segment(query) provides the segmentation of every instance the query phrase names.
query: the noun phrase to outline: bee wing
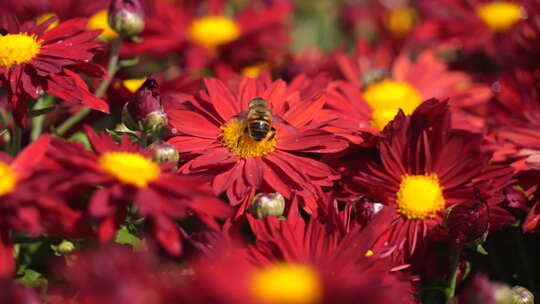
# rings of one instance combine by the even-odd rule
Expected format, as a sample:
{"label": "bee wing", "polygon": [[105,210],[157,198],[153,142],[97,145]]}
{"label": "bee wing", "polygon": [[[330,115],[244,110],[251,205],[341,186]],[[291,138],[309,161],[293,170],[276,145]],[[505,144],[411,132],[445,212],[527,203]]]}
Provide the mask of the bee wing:
{"label": "bee wing", "polygon": [[244,110],[233,117],[239,120],[246,120],[248,117],[249,109],[245,109],[247,110]]}

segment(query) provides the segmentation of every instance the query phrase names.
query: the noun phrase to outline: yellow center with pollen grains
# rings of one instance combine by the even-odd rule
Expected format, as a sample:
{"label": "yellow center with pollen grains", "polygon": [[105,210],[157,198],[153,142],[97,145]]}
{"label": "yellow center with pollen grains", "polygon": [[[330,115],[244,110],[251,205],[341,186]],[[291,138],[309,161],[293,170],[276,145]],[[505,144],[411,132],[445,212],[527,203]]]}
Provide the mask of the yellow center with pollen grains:
{"label": "yellow center with pollen grains", "polygon": [[411,30],[415,23],[417,18],[417,12],[413,8],[407,7],[400,7],[391,10],[388,15],[386,21],[386,26],[388,30],[398,37],[403,37]]}
{"label": "yellow center with pollen grains", "polygon": [[394,118],[401,108],[405,114],[411,114],[422,101],[422,96],[415,88],[407,83],[386,79],[379,82],[373,83],[366,88],[363,93],[363,98],[372,109],[372,116],[371,125],[378,130],[383,130],[386,125]]}
{"label": "yellow center with pollen grains", "polygon": [[250,281],[251,292],[257,303],[286,304],[312,304],[317,303],[322,299],[323,289],[321,279],[316,271],[307,265],[278,263],[258,270],[253,276]]}
{"label": "yellow center with pollen grains", "polygon": [[495,1],[493,2],[487,3],[479,5],[476,9],[476,13],[479,18],[492,30],[497,32],[504,31],[509,29],[521,19],[525,16],[520,6],[514,3],[505,1]]}
{"label": "yellow center with pollen grains", "polygon": [[213,49],[221,45],[234,41],[240,36],[241,32],[239,25],[233,20],[227,17],[221,16],[206,16],[194,20],[189,27],[189,36],[193,41],[202,45],[209,49]]}
{"label": "yellow center with pollen grains", "polygon": [[267,134],[266,138],[256,142],[249,134],[249,132],[245,131],[248,124],[247,120],[241,120],[233,119],[219,128],[224,132],[220,135],[224,146],[228,148],[236,155],[242,158],[255,157],[261,157],[274,151],[277,143],[276,136],[270,139],[271,131]]}
{"label": "yellow center with pollen grains", "polygon": [[17,175],[9,165],[9,164],[0,161],[0,196],[6,194],[10,192],[15,188],[17,181]]}
{"label": "yellow center with pollen grains", "polygon": [[396,203],[398,207],[398,211],[404,216],[409,219],[422,219],[435,217],[439,211],[444,210],[445,202],[442,191],[444,189],[440,186],[438,178],[434,173],[430,175],[403,175],[397,195]]}
{"label": "yellow center with pollen grains", "polygon": [[8,34],[0,37],[0,66],[11,68],[12,66],[21,64],[28,63],[38,55],[41,49],[41,41],[39,41],[35,35],[29,35],[25,33],[20,33],[18,34]]}
{"label": "yellow center with pollen grains", "polygon": [[160,168],[158,164],[151,160],[137,153],[123,152],[108,152],[101,155],[98,161],[103,170],[117,178],[122,183],[144,188],[149,183],[158,179],[160,175]]}
{"label": "yellow center with pollen grains", "polygon": [[103,30],[99,36],[101,38],[110,40],[115,38],[119,35],[109,26],[108,19],[108,10],[101,10],[96,13],[89,18],[87,25],[87,30],[95,30],[99,29]]}

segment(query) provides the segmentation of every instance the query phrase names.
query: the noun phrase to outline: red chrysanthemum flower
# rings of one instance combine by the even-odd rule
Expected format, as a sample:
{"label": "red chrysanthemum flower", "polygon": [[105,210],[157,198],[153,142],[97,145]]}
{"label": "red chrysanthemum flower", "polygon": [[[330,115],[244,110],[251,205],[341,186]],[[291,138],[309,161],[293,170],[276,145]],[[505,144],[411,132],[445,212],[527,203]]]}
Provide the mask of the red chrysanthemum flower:
{"label": "red chrysanthemum flower", "polygon": [[397,116],[383,131],[377,146],[380,154],[380,159],[368,163],[366,172],[359,172],[356,181],[365,188],[371,195],[394,210],[394,217],[392,222],[378,240],[379,244],[387,244],[397,245],[406,261],[418,249],[424,245],[424,241],[432,231],[433,227],[440,225],[446,209],[452,205],[479,197],[488,203],[490,216],[490,229],[495,230],[512,221],[514,217],[499,205],[504,198],[500,191],[511,182],[513,169],[503,166],[489,165],[490,153],[484,152],[481,146],[482,136],[463,130],[451,129],[450,113],[446,102],[430,100],[422,104],[409,117],[400,112]]}
{"label": "red chrysanthemum flower", "polygon": [[418,40],[431,45],[435,42],[447,46],[463,49],[469,53],[480,50],[484,50],[494,57],[498,58],[498,46],[509,38],[508,34],[514,30],[521,21],[526,19],[527,13],[524,5],[529,1],[517,0],[442,0],[438,1],[422,0],[418,4],[424,21],[415,31],[414,35],[418,35]]}
{"label": "red chrysanthemum flower", "polygon": [[[363,231],[360,226],[348,229],[344,226],[343,217],[351,216],[349,212],[334,215],[341,218],[329,219],[326,223],[313,218],[307,224],[296,211],[291,211],[287,220],[280,220],[274,217],[258,220],[250,218],[250,223],[257,242],[247,250],[235,247],[215,249],[194,263],[194,276],[186,280],[188,284],[183,293],[188,303],[366,303],[387,303],[399,298],[402,303],[415,303],[411,283],[398,273],[391,273],[388,258],[381,253],[374,253],[369,251],[377,236],[377,230],[383,229],[384,223],[390,219],[391,213],[379,214]],[[192,292],[205,286],[206,293]]]}
{"label": "red chrysanthemum flower", "polygon": [[[406,114],[410,114],[425,100],[432,98],[444,99],[449,98],[454,115],[454,127],[469,129],[480,129],[484,124],[482,116],[486,104],[491,96],[491,89],[485,85],[473,83],[471,77],[462,72],[449,71],[447,65],[437,58],[434,51],[423,51],[414,61],[410,58],[408,52],[403,52],[394,60],[387,58],[383,49],[374,53],[369,57],[359,56],[354,60],[344,55],[337,59],[347,83],[337,81],[329,86],[329,101],[326,106],[329,110],[334,111],[347,118],[341,121],[349,123],[341,129],[348,130],[352,128],[373,134],[378,134],[395,116],[400,108]],[[332,131],[339,133],[344,132],[337,129]]]}
{"label": "red chrysanthemum flower", "polygon": [[69,208],[65,203],[60,193],[54,190],[54,180],[40,170],[40,164],[45,161],[45,156],[50,140],[50,136],[45,135],[28,146],[13,159],[5,153],[0,153],[0,277],[11,275],[14,267],[14,259],[12,243],[12,232],[24,233],[32,236],[36,236],[42,233],[68,232],[73,229],[81,213]]}
{"label": "red chrysanthemum flower", "polygon": [[[313,201],[323,186],[330,186],[337,176],[329,166],[308,156],[342,151],[348,145],[333,135],[320,129],[328,123],[314,121],[326,101],[325,96],[320,94],[305,95],[309,93],[298,89],[301,84],[288,86],[282,81],[268,82],[246,78],[232,91],[219,80],[211,79],[205,80],[206,90],[194,97],[188,96],[178,96],[179,101],[185,101],[179,106],[166,108],[172,130],[176,135],[169,140],[188,161],[179,170],[183,173],[203,173],[211,176],[214,193],[226,192],[233,205],[245,200],[256,191],[281,193],[287,200],[296,195],[303,198],[303,208],[314,214],[317,208]],[[249,102],[255,98],[261,98],[267,101],[273,117],[275,131],[269,131],[261,141],[254,140],[246,130],[248,120],[243,118],[241,114],[248,109]],[[245,202],[239,209],[239,213],[243,212],[246,206]],[[286,122],[279,123],[278,117]]]}
{"label": "red chrysanthemum flower", "polygon": [[99,45],[94,40],[100,31],[85,32],[86,19],[73,19],[62,23],[51,30],[46,29],[55,21],[54,17],[37,26],[32,22],[27,22],[21,25],[14,16],[5,15],[0,18],[0,28],[3,32],[0,38],[0,84],[9,94],[10,102],[19,123],[24,126],[27,122],[28,111],[26,99],[30,98],[34,99],[44,92],[70,103],[82,104],[93,109],[108,112],[108,105],[102,100],[90,93],[86,84],[78,74],[88,72],[92,75],[96,70],[96,65],[89,63]]}
{"label": "red chrysanthemum flower", "polygon": [[153,232],[156,239],[170,254],[177,255],[181,253],[180,232],[174,220],[185,218],[193,214],[203,221],[210,227],[217,228],[215,217],[225,218],[229,213],[229,208],[214,196],[208,188],[199,178],[193,177],[181,176],[168,172],[174,165],[173,163],[157,163],[151,159],[154,150],[143,150],[137,145],[133,144],[127,136],[123,137],[119,145],[107,134],[98,135],[90,128],[85,128],[94,152],[89,151],[79,144],[56,140],[50,150],[50,155],[64,168],[69,168],[73,173],[70,183],[78,189],[94,189],[88,207],[88,214],[98,221],[98,236],[101,241],[106,241],[112,238],[119,225],[125,219],[127,205],[132,202],[137,206],[137,215],[146,217],[149,229]]}
{"label": "red chrysanthemum flower", "polygon": [[[340,151],[348,146],[344,141],[321,129],[327,123],[313,122],[327,100],[319,87],[319,94],[309,94],[292,84],[288,88],[284,81],[279,80],[272,82],[245,78],[233,91],[216,79],[205,80],[206,90],[193,97],[185,95],[177,97],[182,104],[165,106],[172,132],[177,134],[169,140],[188,161],[178,170],[183,173],[205,174],[209,176],[215,193],[226,192],[233,205],[244,201],[237,212],[242,213],[246,207],[248,198],[256,191],[267,192],[280,192],[288,201],[296,195],[303,199],[302,206],[311,213],[318,212],[314,201],[323,186],[331,186],[333,181],[338,177],[329,166],[309,156]],[[266,100],[274,118],[272,125],[276,131],[269,130],[260,141],[254,140],[247,131],[248,120],[238,116],[248,109],[249,102],[255,98],[261,98]],[[279,123],[278,116],[287,123]]]}
{"label": "red chrysanthemum flower", "polygon": [[494,137],[493,149],[497,156],[497,161],[504,161],[513,162],[513,166],[521,170],[526,169],[525,163],[525,158],[533,154],[540,153],[540,70],[533,71],[519,70],[504,73],[495,84],[495,101],[492,105],[488,122],[490,135]]}
{"label": "red chrysanthemum flower", "polygon": [[248,4],[232,17],[225,15],[223,1],[201,1],[196,6],[189,3],[171,3],[165,0],[152,1],[147,16],[145,30],[140,34],[143,39],[141,43],[125,45],[122,50],[122,54],[152,54],[161,55],[175,53],[183,55],[182,65],[189,69],[214,68],[228,68],[240,73],[247,67],[246,74],[252,73],[256,68],[265,66],[276,54],[285,51],[289,41],[289,32],[284,21],[291,11],[291,5],[286,2],[270,4],[258,0]]}

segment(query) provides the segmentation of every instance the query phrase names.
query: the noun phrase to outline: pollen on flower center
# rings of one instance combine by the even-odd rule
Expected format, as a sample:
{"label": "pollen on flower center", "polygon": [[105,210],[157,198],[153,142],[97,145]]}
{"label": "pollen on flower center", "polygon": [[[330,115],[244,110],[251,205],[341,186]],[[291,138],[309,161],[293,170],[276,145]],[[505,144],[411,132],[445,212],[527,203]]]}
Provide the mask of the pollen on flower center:
{"label": "pollen on flower center", "polygon": [[10,68],[14,65],[17,65],[29,62],[39,54],[41,47],[41,41],[39,41],[35,35],[29,35],[25,33],[20,33],[18,34],[8,34],[0,37],[0,66]]}
{"label": "pollen on flower center", "polygon": [[160,168],[158,164],[151,160],[137,153],[121,152],[106,152],[98,160],[100,166],[107,172],[117,178],[120,182],[140,187],[145,187],[149,183],[159,178],[160,174]]}
{"label": "pollen on flower center", "polygon": [[398,37],[402,37],[406,35],[412,28],[417,18],[417,12],[413,8],[409,7],[400,7],[391,10],[388,15],[386,21],[386,26],[394,35]]}
{"label": "pollen on flower center", "polygon": [[394,118],[400,108],[404,111],[405,114],[411,114],[422,101],[422,96],[416,89],[407,83],[387,79],[374,83],[368,86],[363,93],[363,97],[367,103],[372,109],[372,119],[371,124],[374,128],[381,130]]}
{"label": "pollen on flower center", "polygon": [[6,194],[10,192],[15,188],[17,181],[17,175],[9,165],[9,164],[0,161],[0,196]]}
{"label": "pollen on flower center", "polygon": [[320,278],[316,271],[306,265],[278,263],[273,265],[268,266],[257,271],[250,280],[251,292],[257,303],[290,304],[307,304],[316,303],[322,298],[322,283]]}
{"label": "pollen on flower center", "polygon": [[100,10],[89,18],[87,26],[87,30],[95,30],[99,29],[103,30],[99,37],[107,39],[114,39],[119,35],[109,26],[108,19],[108,10]]}
{"label": "pollen on flower center", "polygon": [[274,151],[277,143],[276,136],[272,136],[270,131],[265,138],[259,141],[255,141],[246,131],[247,121],[243,120],[232,119],[231,121],[221,126],[220,128],[223,132],[221,138],[223,145],[231,150],[236,155],[242,158],[255,157],[260,157],[265,155]]}
{"label": "pollen on flower center", "polygon": [[445,205],[445,201],[442,192],[442,188],[439,184],[438,177],[434,174],[429,175],[404,175],[402,178],[397,196],[396,202],[398,207],[398,211],[404,216],[409,219],[422,219],[434,217],[438,212],[444,209]]}
{"label": "pollen on flower center", "polygon": [[494,31],[504,31],[509,29],[517,22],[524,17],[521,7],[517,4],[505,1],[493,1],[495,2],[486,3],[478,6],[476,9],[477,16],[491,29]]}
{"label": "pollen on flower center", "polygon": [[222,16],[207,16],[194,20],[191,24],[189,30],[189,37],[194,41],[210,49],[212,49],[220,45],[235,41],[240,35],[241,31],[239,25],[232,19]]}

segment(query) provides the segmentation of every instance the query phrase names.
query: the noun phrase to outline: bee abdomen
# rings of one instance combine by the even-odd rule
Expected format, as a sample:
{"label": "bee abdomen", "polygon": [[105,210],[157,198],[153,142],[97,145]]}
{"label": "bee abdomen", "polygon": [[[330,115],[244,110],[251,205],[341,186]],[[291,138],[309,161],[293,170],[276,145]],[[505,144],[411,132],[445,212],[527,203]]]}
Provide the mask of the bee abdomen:
{"label": "bee abdomen", "polygon": [[259,120],[251,122],[250,122],[248,126],[250,135],[255,141],[259,141],[265,138],[267,135],[270,129],[270,125],[267,121],[263,120]]}

